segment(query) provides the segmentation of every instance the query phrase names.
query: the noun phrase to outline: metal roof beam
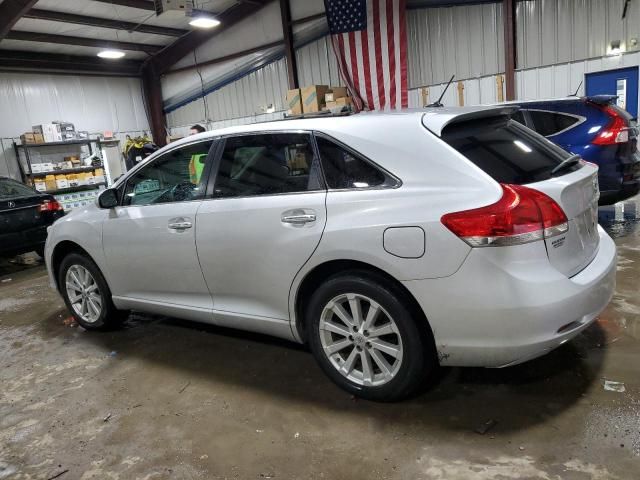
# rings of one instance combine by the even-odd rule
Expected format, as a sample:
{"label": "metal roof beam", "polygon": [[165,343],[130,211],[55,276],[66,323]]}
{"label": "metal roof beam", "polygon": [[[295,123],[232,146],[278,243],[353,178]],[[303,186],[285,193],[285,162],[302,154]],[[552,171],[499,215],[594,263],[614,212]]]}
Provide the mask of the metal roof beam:
{"label": "metal roof beam", "polygon": [[144,0],[94,0],[99,2],[104,3],[121,6],[151,11],[155,11],[154,1]]}
{"label": "metal roof beam", "polygon": [[6,0],[0,4],[0,42],[9,33],[11,29],[21,17],[33,7],[37,2],[37,0]]}
{"label": "metal roof beam", "polygon": [[179,37],[189,32],[188,30],[148,25],[138,23],[80,15],[37,9],[32,9],[23,16],[27,18],[54,21],[58,22],[122,30],[133,32],[133,31],[152,34]]}
{"label": "metal roof beam", "polygon": [[153,56],[151,60],[154,63],[156,74],[161,75],[171,68],[170,67],[204,43],[225,31],[232,26],[244,19],[255,14],[263,7],[274,0],[255,0],[251,3],[239,3],[217,16],[221,23],[221,25],[211,30],[206,31],[200,30],[194,30],[180,38]]}
{"label": "metal roof beam", "polygon": [[140,51],[153,54],[161,50],[163,46],[134,43],[130,42],[114,41],[61,35],[21,31],[11,31],[6,35],[5,39],[35,42],[83,46],[134,51]]}
{"label": "metal roof beam", "polygon": [[120,60],[116,62],[101,59],[97,57],[57,54],[50,54],[38,52],[20,51],[0,50],[0,69],[23,70],[46,72],[88,73],[133,76],[138,76],[143,62],[128,60]]}

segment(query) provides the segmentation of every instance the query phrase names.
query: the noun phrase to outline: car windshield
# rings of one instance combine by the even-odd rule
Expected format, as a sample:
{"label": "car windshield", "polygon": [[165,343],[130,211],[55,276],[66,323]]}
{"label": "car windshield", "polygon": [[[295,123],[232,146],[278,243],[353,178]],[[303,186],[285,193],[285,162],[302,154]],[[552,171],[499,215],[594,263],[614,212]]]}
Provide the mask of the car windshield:
{"label": "car windshield", "polygon": [[567,152],[543,137],[506,116],[492,117],[452,124],[444,129],[442,139],[500,183],[525,184],[546,180],[554,176],[562,175],[581,168],[582,162],[568,162],[561,169],[556,168],[571,155]]}
{"label": "car windshield", "polygon": [[35,191],[26,186],[12,179],[0,178],[0,199],[8,199],[18,197],[34,195]]}

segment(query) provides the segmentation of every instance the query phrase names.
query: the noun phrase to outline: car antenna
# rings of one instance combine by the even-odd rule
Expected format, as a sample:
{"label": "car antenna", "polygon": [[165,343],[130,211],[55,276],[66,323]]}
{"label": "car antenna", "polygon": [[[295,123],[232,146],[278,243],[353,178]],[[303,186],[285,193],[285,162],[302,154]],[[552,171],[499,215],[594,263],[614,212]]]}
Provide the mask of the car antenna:
{"label": "car antenna", "polygon": [[445,94],[452,82],[455,76],[456,75],[452,75],[442,93],[436,102],[427,105],[427,107],[442,107],[444,106],[441,102]]}
{"label": "car antenna", "polygon": [[584,80],[581,80],[581,81],[576,90],[575,93],[569,95],[569,97],[577,97],[578,92],[580,89],[582,85]]}

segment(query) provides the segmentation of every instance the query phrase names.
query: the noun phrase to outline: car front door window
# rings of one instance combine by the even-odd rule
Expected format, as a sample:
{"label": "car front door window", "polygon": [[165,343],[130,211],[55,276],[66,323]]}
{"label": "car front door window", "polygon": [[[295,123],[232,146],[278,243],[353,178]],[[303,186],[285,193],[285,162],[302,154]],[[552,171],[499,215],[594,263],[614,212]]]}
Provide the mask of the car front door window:
{"label": "car front door window", "polygon": [[177,148],[166,153],[134,174],[127,182],[123,201],[124,205],[145,205],[198,200],[204,197],[205,189],[203,175],[205,161],[213,141],[208,141]]}

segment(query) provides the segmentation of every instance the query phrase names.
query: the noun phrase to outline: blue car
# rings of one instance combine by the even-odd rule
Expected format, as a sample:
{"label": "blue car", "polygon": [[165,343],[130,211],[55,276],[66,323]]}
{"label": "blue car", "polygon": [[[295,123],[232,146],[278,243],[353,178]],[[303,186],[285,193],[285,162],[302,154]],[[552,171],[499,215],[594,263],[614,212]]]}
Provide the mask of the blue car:
{"label": "blue car", "polygon": [[606,205],[621,201],[637,194],[640,189],[640,156],[637,149],[638,130],[635,121],[630,114],[616,105],[616,96],[606,95],[587,97],[574,97],[555,100],[512,102],[522,108],[512,118],[541,134],[571,153],[579,154],[583,159],[599,165],[600,205]]}

